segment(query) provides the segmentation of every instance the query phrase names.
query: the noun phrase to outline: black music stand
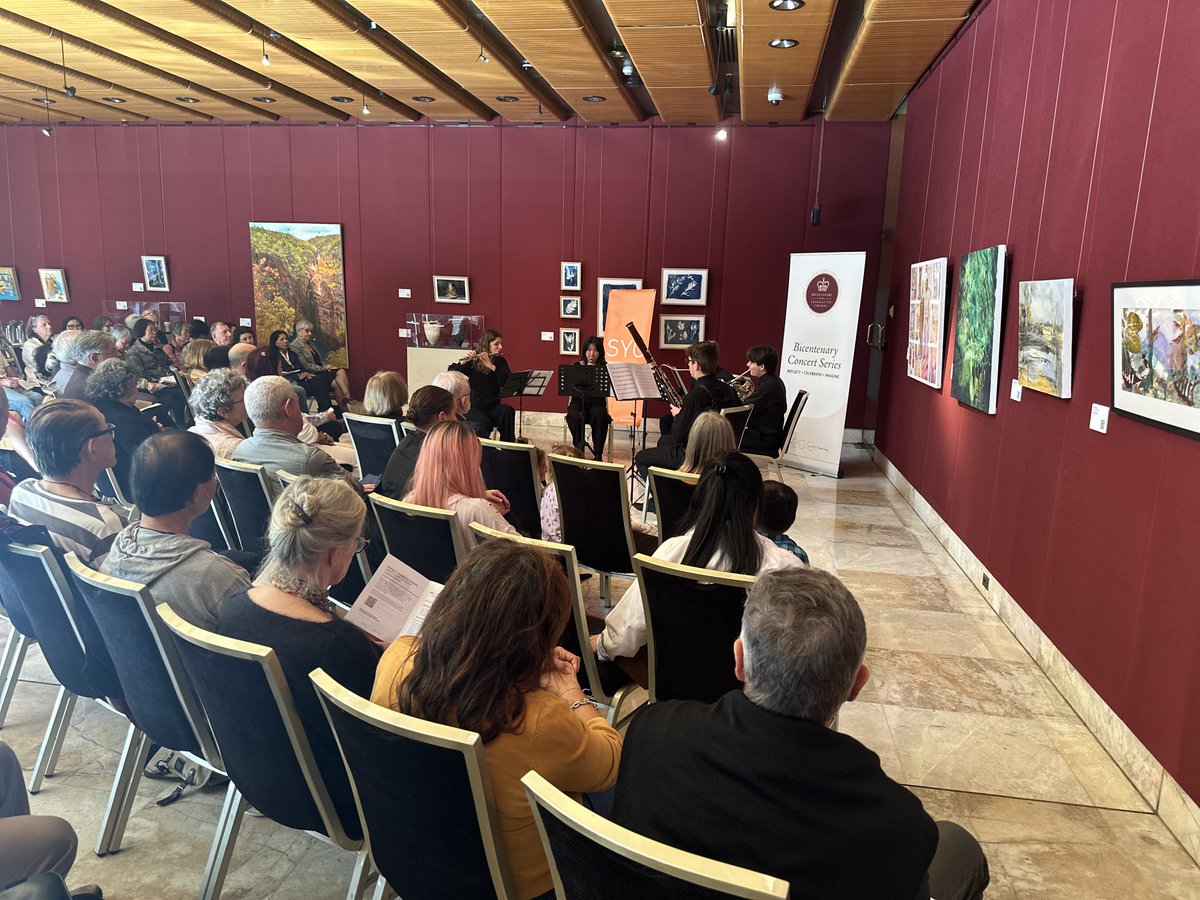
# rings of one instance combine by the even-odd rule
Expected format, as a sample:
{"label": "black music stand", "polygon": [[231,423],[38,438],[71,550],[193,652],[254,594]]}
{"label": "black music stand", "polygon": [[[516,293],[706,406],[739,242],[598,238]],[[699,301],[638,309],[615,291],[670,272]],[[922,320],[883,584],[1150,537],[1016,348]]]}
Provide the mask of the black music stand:
{"label": "black music stand", "polygon": [[523,437],[523,396],[543,396],[546,390],[552,373],[548,370],[528,370],[517,372],[511,372],[500,391],[500,398],[517,397],[519,406],[518,417],[519,432],[517,437]]}
{"label": "black music stand", "polygon": [[[584,398],[606,398],[612,395],[612,387],[606,366],[590,366],[581,363],[560,365],[558,372],[558,395],[575,399],[580,399],[582,408]],[[603,460],[603,447],[598,449],[587,443],[585,438],[585,446],[592,450],[594,459]]]}

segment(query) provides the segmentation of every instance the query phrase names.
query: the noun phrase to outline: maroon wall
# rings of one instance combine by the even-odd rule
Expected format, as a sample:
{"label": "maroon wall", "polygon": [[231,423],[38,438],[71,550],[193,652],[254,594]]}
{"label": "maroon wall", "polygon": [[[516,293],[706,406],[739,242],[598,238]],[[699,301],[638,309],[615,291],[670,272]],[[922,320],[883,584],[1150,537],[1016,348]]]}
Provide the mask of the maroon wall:
{"label": "maroon wall", "polygon": [[[900,313],[886,366],[878,445],[1191,795],[1200,798],[1200,583],[1197,579],[1200,442],[1114,415],[1107,436],[1088,430],[1090,405],[1110,403],[1110,284],[1119,281],[1197,277],[1200,248],[1200,119],[1195,115],[1194,86],[1200,73],[1194,38],[1200,31],[1200,5],[1151,0],[1123,4],[1117,0],[994,0],[909,101],[892,293]],[[904,356],[909,265],[947,254],[955,270],[960,253],[1000,243],[1008,244],[1009,261],[997,416],[983,415],[949,396],[949,356],[940,393],[906,377]],[[1030,390],[1018,404],[1007,396],[1016,371],[1017,281],[1074,276],[1079,293],[1073,399],[1063,401]]]}
{"label": "maroon wall", "polygon": [[[811,228],[806,217],[815,193],[820,127],[733,127],[728,142],[715,142],[713,128],[197,126],[193,127],[59,127],[48,140],[34,126],[0,126],[0,194],[11,214],[0,216],[0,265],[16,264],[26,300],[0,310],[0,317],[15,318],[31,313],[38,267],[66,267],[72,302],[49,311],[57,319],[71,313],[92,317],[103,300],[178,299],[210,321],[252,315],[248,221],[340,222],[343,226],[351,362],[356,382],[380,367],[403,369],[405,356],[397,331],[408,312],[431,310],[432,274],[469,274],[472,305],[441,308],[480,314],[505,333],[506,353],[515,367],[557,367],[557,345],[539,342],[539,331],[579,325],[585,337],[594,328],[597,276],[640,277],[657,289],[662,266],[706,266],[711,270],[707,309],[707,330],[724,345],[726,366],[740,372],[746,346],[781,340],[790,252],[866,249],[868,298],[876,284],[889,135],[888,125],[827,125],[821,186],[822,225]],[[559,264],[561,260],[583,260],[584,308],[580,322],[557,318]],[[167,255],[172,289],[168,294],[132,294],[143,254]],[[867,358],[856,359],[849,427],[861,426]],[[527,408],[561,409],[559,397]],[[412,300],[397,300],[399,287],[412,288]],[[875,304],[863,302],[864,324]]]}

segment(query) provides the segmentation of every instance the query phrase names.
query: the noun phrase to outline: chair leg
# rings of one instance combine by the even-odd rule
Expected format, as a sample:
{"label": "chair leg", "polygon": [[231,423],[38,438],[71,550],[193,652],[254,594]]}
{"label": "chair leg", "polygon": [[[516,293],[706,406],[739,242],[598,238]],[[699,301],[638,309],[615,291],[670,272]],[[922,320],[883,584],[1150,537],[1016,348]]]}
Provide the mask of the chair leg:
{"label": "chair leg", "polygon": [[149,737],[131,723],[128,729],[124,746],[110,793],[95,851],[98,857],[119,851],[125,828],[135,800],[137,791],[149,753],[150,743]]}
{"label": "chair leg", "polygon": [[611,599],[610,595],[611,585],[611,576],[607,573],[599,573],[600,580],[599,584],[600,600],[605,609],[611,608]]}
{"label": "chair leg", "polygon": [[77,696],[64,687],[60,687],[29,782],[29,792],[34,795],[40,791],[43,778],[52,776],[75,706]]}
{"label": "chair leg", "polygon": [[650,488],[650,483],[647,477],[645,492],[643,492],[642,505],[642,516],[641,520],[643,524],[648,523],[649,507],[651,502],[652,496]]}
{"label": "chair leg", "polygon": [[19,676],[30,642],[29,638],[13,629],[6,644],[3,658],[0,662],[0,728],[3,727],[15,688],[19,680]]}
{"label": "chair leg", "polygon": [[373,873],[369,849],[365,847],[355,854],[355,860],[347,893],[347,900],[364,900],[366,892],[374,881],[371,877]]}
{"label": "chair leg", "polygon": [[219,900],[243,818],[248,803],[231,780],[218,821],[214,840],[202,882],[199,896],[200,900]]}

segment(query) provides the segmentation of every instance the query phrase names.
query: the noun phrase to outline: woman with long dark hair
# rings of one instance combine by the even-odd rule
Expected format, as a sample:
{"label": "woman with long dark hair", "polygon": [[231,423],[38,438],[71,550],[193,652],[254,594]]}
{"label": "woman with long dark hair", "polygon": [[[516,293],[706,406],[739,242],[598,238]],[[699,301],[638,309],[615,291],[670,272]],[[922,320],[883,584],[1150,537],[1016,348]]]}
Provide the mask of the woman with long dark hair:
{"label": "woman with long dark hair", "polygon": [[519,897],[533,898],[552,890],[552,879],[520,777],[533,768],[561,790],[577,794],[605,790],[616,780],[622,739],[578,686],[579,659],[556,645],[569,621],[569,591],[565,575],[555,559],[540,550],[503,539],[479,545],[450,578],[424,622],[418,637],[400,636],[385,653],[377,669],[372,702],[409,715],[479,733],[483,741],[504,846]]}
{"label": "woman with long dark hair", "polygon": [[319,410],[323,411],[332,407],[328,381],[304,370],[297,355],[291,348],[291,341],[286,331],[276,330],[271,333],[266,350],[269,361],[276,369],[277,373],[292,382],[300,385],[309,397],[315,398]]}
{"label": "woman with long dark hair", "polygon": [[[602,458],[611,417],[608,412],[607,397],[572,397],[566,415],[568,426],[572,436],[574,446],[582,453],[585,446],[585,426],[591,426],[594,452],[597,459]],[[606,366],[603,342],[600,337],[592,336],[587,338],[583,345],[580,364],[587,366]]]}
{"label": "woman with long dark hair", "polygon": [[[762,477],[756,465],[745,455],[734,450],[709,461],[704,468],[684,523],[685,533],[663,542],[653,556],[666,561],[737,574],[756,575],[776,569],[803,565],[798,558],[757,533],[755,529],[762,495]],[[605,631],[593,638],[593,646],[600,661],[615,661],[642,685],[646,684],[645,652],[646,626],[639,584],[635,581],[605,618]]]}
{"label": "woman with long dark hair", "polygon": [[511,442],[515,440],[515,410],[500,401],[500,390],[512,372],[503,354],[503,339],[501,333],[492,329],[487,329],[476,346],[466,357],[449,367],[451,371],[459,371],[466,375],[471,387],[471,407],[465,415],[480,436],[486,437],[494,427],[498,429],[500,440]]}

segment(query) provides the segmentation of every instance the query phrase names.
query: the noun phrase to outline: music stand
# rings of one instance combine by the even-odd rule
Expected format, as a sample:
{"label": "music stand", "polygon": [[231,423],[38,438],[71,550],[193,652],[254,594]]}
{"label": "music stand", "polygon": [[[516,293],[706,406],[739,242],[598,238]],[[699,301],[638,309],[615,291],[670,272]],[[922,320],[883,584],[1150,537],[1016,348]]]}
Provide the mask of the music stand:
{"label": "music stand", "polygon": [[553,373],[549,370],[527,370],[519,372],[511,372],[500,391],[500,398],[517,397],[519,406],[518,419],[519,430],[518,437],[523,437],[523,396],[540,396],[544,395]]}
{"label": "music stand", "polygon": [[[612,387],[606,366],[593,366],[578,363],[560,365],[558,372],[558,395],[581,400],[582,407],[584,398],[606,398],[612,394]],[[598,450],[584,441],[585,445],[591,449],[596,459],[603,459],[603,446]]]}

